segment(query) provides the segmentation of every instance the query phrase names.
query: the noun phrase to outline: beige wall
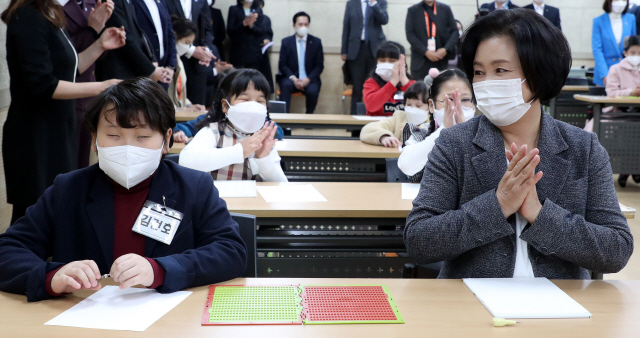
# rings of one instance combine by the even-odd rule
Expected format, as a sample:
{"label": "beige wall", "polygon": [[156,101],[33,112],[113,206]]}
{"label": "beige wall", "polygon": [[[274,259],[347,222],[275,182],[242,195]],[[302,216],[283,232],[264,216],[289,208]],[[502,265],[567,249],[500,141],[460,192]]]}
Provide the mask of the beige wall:
{"label": "beige wall", "polygon": [[[6,61],[6,25],[0,21],[0,108],[8,106],[9,102],[8,96],[9,80],[9,76]],[[9,4],[9,0],[0,0],[0,11],[4,11]]]}

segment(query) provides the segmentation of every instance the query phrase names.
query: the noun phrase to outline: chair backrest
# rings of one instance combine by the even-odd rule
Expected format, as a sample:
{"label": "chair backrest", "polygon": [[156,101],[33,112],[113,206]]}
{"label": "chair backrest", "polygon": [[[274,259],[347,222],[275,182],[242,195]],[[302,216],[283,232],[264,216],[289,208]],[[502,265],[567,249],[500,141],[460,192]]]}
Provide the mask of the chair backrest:
{"label": "chair backrest", "polygon": [[359,102],[357,103],[356,104],[356,115],[366,115],[366,108],[364,103],[363,102]]}
{"label": "chair backrest", "polygon": [[247,252],[247,264],[245,272],[242,277],[251,278],[257,277],[257,250],[256,217],[253,215],[235,213],[231,213],[231,217],[238,223],[240,235],[245,243]]}
{"label": "chair backrest", "polygon": [[602,86],[590,86],[589,89],[589,95],[602,96],[606,96],[606,88]]}
{"label": "chair backrest", "polygon": [[282,101],[275,101],[271,100],[273,101],[269,101],[268,108],[270,113],[286,113],[286,102]]}
{"label": "chair backrest", "polygon": [[407,177],[398,167],[398,158],[386,158],[386,164],[387,182],[409,182]]}
{"label": "chair backrest", "polygon": [[166,160],[172,161],[176,163],[179,163],[179,152],[178,154],[170,153],[171,154],[166,154],[164,158]]}
{"label": "chair backrest", "polygon": [[585,77],[568,77],[566,82],[565,85],[588,86],[589,84],[588,79]]}

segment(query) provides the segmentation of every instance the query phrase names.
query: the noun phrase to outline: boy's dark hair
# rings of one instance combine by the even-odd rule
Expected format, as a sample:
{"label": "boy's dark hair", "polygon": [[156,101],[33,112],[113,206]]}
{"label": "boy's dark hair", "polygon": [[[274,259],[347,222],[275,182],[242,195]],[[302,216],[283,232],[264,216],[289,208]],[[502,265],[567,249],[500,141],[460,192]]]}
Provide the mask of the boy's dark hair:
{"label": "boy's dark hair", "polygon": [[175,15],[171,15],[171,21],[176,40],[179,40],[190,35],[194,35],[198,33],[198,28],[195,23],[188,19],[179,17]]}
{"label": "boy's dark hair", "polygon": [[297,18],[302,16],[306,16],[310,25],[311,20],[309,15],[305,12],[303,11],[299,11],[301,12],[297,12],[293,17],[293,24],[295,25],[297,21]]}
{"label": "boy's dark hair", "polygon": [[635,46],[640,46],[640,36],[636,35],[632,36],[629,36],[625,38],[623,44],[625,53],[626,52],[632,47]]}
{"label": "boy's dark hair", "polygon": [[[612,11],[612,4],[613,0],[605,0],[603,4],[603,10],[607,13],[611,13]],[[628,13],[627,12],[629,8],[629,1],[627,1],[627,5],[624,10],[622,14]]]}
{"label": "boy's dark hair", "polygon": [[[163,136],[176,125],[174,105],[164,88],[152,80],[146,77],[125,80],[106,89],[97,96],[86,109],[85,118],[85,124],[92,134],[96,133],[100,117],[105,119],[110,114],[115,113],[117,124],[123,128],[133,128],[142,123],[141,118],[152,130],[160,132]],[[173,145],[173,135],[170,140],[169,147]]]}
{"label": "boy's dark hair", "polygon": [[473,83],[474,73],[473,65],[478,47],[481,42],[494,37],[502,36],[510,38],[515,45],[524,76],[530,89],[533,93],[533,100],[538,99],[543,101],[552,99],[558,95],[564,85],[570,70],[572,61],[571,49],[568,42],[562,32],[549,21],[535,12],[524,8],[495,11],[477,20],[467,29],[462,38],[462,50],[461,55],[464,70],[469,81]]}

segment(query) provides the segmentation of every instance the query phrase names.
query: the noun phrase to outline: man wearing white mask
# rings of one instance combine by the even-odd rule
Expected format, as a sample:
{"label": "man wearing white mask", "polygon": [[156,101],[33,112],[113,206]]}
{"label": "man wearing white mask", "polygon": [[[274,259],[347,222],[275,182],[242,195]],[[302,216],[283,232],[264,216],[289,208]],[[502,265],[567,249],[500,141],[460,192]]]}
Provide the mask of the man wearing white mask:
{"label": "man wearing white mask", "polygon": [[550,6],[544,3],[544,0],[533,0],[533,3],[526,6],[524,8],[532,10],[535,10],[538,14],[543,16],[553,23],[557,28],[561,30],[561,25],[560,12],[557,7]]}
{"label": "man wearing white mask", "polygon": [[485,3],[481,5],[481,8],[486,8],[490,12],[492,12],[496,10],[505,10],[509,9],[520,8],[519,7],[508,0],[496,0],[496,1],[489,3]]}
{"label": "man wearing white mask", "polygon": [[291,94],[298,92],[304,93],[306,100],[306,113],[310,114],[314,112],[316,107],[321,86],[321,81],[320,76],[324,68],[324,64],[323,49],[321,39],[308,34],[310,22],[310,16],[304,12],[297,12],[293,18],[293,27],[295,31],[294,35],[284,38],[281,43],[281,47],[278,66],[281,77],[279,82],[280,90],[280,100],[286,102],[286,110],[288,114],[290,110]]}

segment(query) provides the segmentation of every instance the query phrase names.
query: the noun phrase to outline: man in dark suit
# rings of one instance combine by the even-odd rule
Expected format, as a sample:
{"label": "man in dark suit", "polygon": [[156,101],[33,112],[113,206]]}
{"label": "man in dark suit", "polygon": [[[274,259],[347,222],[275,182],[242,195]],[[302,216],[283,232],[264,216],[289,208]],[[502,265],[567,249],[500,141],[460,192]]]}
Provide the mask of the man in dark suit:
{"label": "man in dark suit", "polygon": [[283,75],[279,85],[281,90],[280,99],[286,102],[286,112],[289,113],[292,93],[301,92],[306,96],[306,113],[309,114],[313,113],[317,104],[321,84],[320,75],[324,68],[323,50],[321,40],[308,34],[308,30],[310,22],[310,16],[304,12],[299,12],[294,15],[293,19],[295,34],[282,40],[279,61],[279,71]]}
{"label": "man in dark suit", "polygon": [[[156,0],[132,0],[136,11],[136,16],[138,24],[148,39],[159,67],[165,68],[165,76],[170,80],[173,76],[173,72],[177,65],[175,40],[169,12],[164,3],[164,2]],[[166,89],[168,89],[168,83],[160,83]]]}
{"label": "man in dark suit", "polygon": [[481,5],[481,9],[488,9],[489,12],[492,12],[496,10],[505,9],[510,9],[519,8],[518,6],[514,4],[509,0],[496,0],[496,1],[489,3],[485,3]]}
{"label": "man in dark suit", "polygon": [[197,25],[198,29],[194,43],[186,54],[181,57],[187,77],[187,95],[190,101],[195,104],[207,105],[211,103],[206,102],[206,84],[208,72],[210,71],[209,65],[213,60],[214,56],[211,51],[214,49],[214,40],[209,7],[206,0],[165,0],[165,3],[171,15],[175,15],[182,18],[187,18]]}
{"label": "man in dark suit", "polygon": [[636,19],[636,32],[640,33],[640,5],[636,4],[632,6],[634,7],[631,7],[631,4],[630,7],[627,13],[629,13],[635,15]]}
{"label": "man in dark suit", "polygon": [[412,54],[411,63],[411,73],[413,77],[419,80],[423,79],[432,67],[441,70],[447,69],[449,59],[454,59],[459,36],[456,22],[450,7],[443,3],[432,0],[425,0],[408,8],[405,25],[407,39],[411,45]]}
{"label": "man in dark suit", "polygon": [[223,16],[221,10],[213,7],[215,4],[215,0],[207,0],[208,2],[211,16],[213,36],[214,38],[213,43],[217,48],[220,55],[219,60],[226,61],[224,49],[223,42],[226,38],[226,28]]}
{"label": "man in dark suit", "polygon": [[351,107],[351,114],[356,114],[356,102],[362,102],[362,91],[364,83],[367,78],[376,65],[376,52],[379,46],[386,38],[382,30],[382,25],[386,25],[389,20],[387,10],[387,0],[349,0],[346,5],[345,13],[343,23],[341,54],[342,60],[348,63],[353,83],[353,89]]}
{"label": "man in dark suit", "polygon": [[144,34],[137,23],[134,5],[128,0],[113,0],[114,4],[114,9],[112,15],[106,22],[105,27],[124,27],[126,34],[126,44],[121,48],[106,52],[96,63],[96,77],[98,81],[103,81],[109,79],[126,79],[136,77],[149,77],[155,81],[161,81],[165,72],[164,68],[154,65],[154,55]]}
{"label": "man in dark suit", "polygon": [[533,3],[526,6],[523,8],[534,10],[539,14],[542,15],[554,24],[557,28],[561,30],[561,21],[559,9],[555,7],[544,4],[544,0],[534,0]]}

